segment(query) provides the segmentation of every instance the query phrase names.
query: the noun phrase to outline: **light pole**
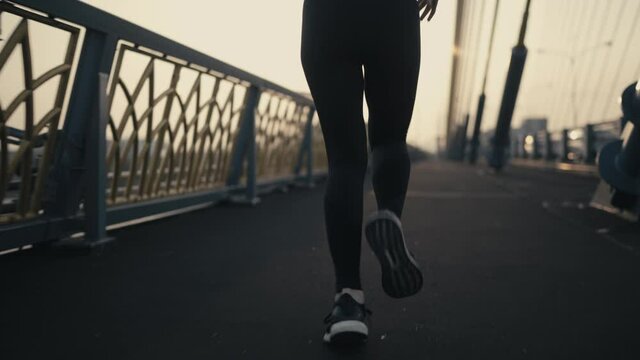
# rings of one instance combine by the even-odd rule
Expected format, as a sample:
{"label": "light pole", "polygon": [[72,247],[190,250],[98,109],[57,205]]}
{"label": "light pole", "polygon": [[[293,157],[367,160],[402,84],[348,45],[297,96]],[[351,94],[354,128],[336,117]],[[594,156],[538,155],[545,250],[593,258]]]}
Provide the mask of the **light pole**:
{"label": "light pole", "polygon": [[613,46],[613,41],[611,40],[574,52],[569,52],[546,49],[537,49],[537,54],[555,56],[564,58],[569,61],[571,76],[571,101],[573,117],[573,127],[577,126],[578,119],[577,100],[577,78],[576,67],[577,59],[587,53],[595,51],[603,48],[607,48]]}

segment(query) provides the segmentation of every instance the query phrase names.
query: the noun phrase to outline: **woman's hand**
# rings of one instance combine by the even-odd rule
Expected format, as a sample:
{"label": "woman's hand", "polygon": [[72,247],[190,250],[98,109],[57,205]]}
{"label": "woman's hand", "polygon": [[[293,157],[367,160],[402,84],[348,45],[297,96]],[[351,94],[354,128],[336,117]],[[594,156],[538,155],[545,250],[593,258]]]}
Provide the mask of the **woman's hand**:
{"label": "woman's hand", "polygon": [[428,16],[427,20],[430,21],[433,17],[435,15],[438,4],[438,0],[418,0],[419,11],[423,11],[420,17],[421,20]]}

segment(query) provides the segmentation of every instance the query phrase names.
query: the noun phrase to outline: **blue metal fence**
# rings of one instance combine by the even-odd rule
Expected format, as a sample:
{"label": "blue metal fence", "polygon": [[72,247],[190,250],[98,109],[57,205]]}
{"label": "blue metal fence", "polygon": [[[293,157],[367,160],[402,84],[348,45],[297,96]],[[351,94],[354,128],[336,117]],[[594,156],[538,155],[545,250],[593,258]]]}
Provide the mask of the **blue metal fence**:
{"label": "blue metal fence", "polygon": [[[86,244],[93,245],[106,240],[106,226],[200,204],[228,199],[255,204],[260,193],[274,187],[297,183],[311,185],[315,178],[326,174],[326,154],[313,103],[309,98],[225,63],[88,5],[74,0],[18,0],[0,3],[0,16],[8,14],[19,19],[19,24],[4,42],[0,54],[0,71],[5,72],[7,60],[20,50],[25,86],[7,107],[0,105],[0,250],[63,238],[71,233],[84,232]],[[65,61],[34,79],[29,28],[32,22],[69,33]],[[53,107],[41,120],[33,116],[34,94],[38,87],[53,79],[59,79]],[[24,121],[16,120],[15,109],[25,107]],[[20,87],[23,83],[2,83],[3,87]]]}

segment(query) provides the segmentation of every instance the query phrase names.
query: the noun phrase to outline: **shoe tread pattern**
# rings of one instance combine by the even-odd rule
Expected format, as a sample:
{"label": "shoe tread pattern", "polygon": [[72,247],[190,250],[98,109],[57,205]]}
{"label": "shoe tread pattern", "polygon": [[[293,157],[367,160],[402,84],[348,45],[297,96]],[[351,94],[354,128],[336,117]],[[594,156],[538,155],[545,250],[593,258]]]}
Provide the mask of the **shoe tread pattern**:
{"label": "shoe tread pattern", "polygon": [[423,276],[416,262],[406,248],[402,231],[398,224],[391,219],[385,218],[378,218],[368,223],[365,229],[365,233],[369,244],[381,265],[382,273],[382,283],[384,291],[391,297],[396,298],[402,298],[414,295],[422,288],[423,280]]}

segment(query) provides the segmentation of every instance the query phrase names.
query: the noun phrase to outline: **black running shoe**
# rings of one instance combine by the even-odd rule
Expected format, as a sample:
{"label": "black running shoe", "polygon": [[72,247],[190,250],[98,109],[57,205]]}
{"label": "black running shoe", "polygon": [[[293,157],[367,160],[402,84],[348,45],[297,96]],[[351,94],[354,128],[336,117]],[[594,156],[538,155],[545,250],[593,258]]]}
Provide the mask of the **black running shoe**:
{"label": "black running shoe", "polygon": [[325,343],[340,345],[349,345],[363,343],[368,337],[368,325],[371,312],[364,305],[359,303],[348,294],[342,294],[335,302],[332,312],[323,320],[327,326],[323,339]]}
{"label": "black running shoe", "polygon": [[382,283],[384,291],[391,297],[396,298],[403,298],[416,294],[422,288],[423,280],[422,274],[417,263],[405,243],[401,222],[395,214],[388,210],[381,210],[372,214],[367,221],[365,228],[366,237],[369,244],[379,261],[382,269]]}

